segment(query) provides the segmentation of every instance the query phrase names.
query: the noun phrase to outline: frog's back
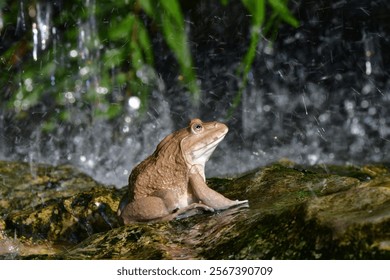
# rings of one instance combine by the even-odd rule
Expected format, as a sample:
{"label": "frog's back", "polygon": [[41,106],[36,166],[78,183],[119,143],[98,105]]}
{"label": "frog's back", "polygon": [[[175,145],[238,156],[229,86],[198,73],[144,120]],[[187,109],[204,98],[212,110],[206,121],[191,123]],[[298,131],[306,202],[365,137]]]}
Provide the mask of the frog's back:
{"label": "frog's back", "polygon": [[176,135],[181,132],[179,130],[175,133],[170,135],[163,139],[157,147],[154,153],[139,164],[133,169],[129,178],[129,194],[132,199],[137,199],[148,196],[154,193],[154,192],[169,189],[176,190],[180,192],[186,192],[188,181],[188,172],[186,164],[180,149],[180,135]]}

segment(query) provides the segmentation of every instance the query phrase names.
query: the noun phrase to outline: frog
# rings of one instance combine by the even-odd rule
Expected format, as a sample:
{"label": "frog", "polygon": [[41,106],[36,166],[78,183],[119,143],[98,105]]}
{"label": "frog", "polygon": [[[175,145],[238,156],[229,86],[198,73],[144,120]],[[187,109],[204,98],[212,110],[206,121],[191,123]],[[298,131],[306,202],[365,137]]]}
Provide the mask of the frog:
{"label": "frog", "polygon": [[191,120],[187,127],[180,129],[166,136],[157,146],[153,154],[148,157],[134,168],[129,176],[127,192],[123,197],[120,203],[117,214],[122,219],[124,224],[143,222],[168,221],[191,212],[214,212],[237,206],[249,207],[247,200],[232,200],[228,198],[207,186],[205,174],[205,165],[218,145],[224,138],[228,132],[228,127],[223,123],[215,121],[211,122],[203,122],[197,118]]}

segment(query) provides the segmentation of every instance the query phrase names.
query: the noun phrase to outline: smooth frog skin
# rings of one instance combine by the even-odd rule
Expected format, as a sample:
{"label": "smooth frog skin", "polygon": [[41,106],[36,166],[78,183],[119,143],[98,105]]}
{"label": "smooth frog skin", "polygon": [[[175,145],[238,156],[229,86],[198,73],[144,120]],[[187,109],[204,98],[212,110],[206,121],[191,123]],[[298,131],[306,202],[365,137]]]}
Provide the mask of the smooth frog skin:
{"label": "smooth frog skin", "polygon": [[204,123],[198,119],[193,119],[188,126],[173,133],[164,138],[158,145],[154,153],[133,169],[130,175],[128,193],[123,197],[118,210],[118,214],[125,224],[137,222],[170,220],[192,209],[198,208],[209,211],[226,209],[236,205],[247,204],[247,200],[243,201],[231,200],[211,189],[206,185],[204,168],[207,161],[217,146],[223,139],[229,130],[225,124],[217,122],[210,122]]}

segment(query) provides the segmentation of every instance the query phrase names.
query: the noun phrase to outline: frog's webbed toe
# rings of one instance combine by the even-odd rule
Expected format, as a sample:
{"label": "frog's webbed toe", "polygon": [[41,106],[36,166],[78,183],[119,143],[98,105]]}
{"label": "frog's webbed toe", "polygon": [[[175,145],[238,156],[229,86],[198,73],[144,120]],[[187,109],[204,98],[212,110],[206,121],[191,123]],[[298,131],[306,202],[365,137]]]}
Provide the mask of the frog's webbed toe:
{"label": "frog's webbed toe", "polygon": [[183,218],[187,218],[195,215],[199,213],[199,209],[211,212],[214,212],[214,209],[204,204],[200,203],[193,203],[183,208],[179,209],[173,213],[169,215],[164,217],[162,220],[166,221],[178,218],[182,219]]}
{"label": "frog's webbed toe", "polygon": [[249,205],[248,200],[241,200],[243,201],[237,200],[230,200],[230,203],[229,203],[227,208],[238,206],[243,207],[249,207]]}
{"label": "frog's webbed toe", "polygon": [[242,200],[244,201],[236,200],[231,200],[222,195],[215,191],[209,188],[208,192],[207,190],[208,195],[207,197],[203,197],[202,202],[216,210],[222,210],[237,206],[248,207],[249,207],[248,200]]}

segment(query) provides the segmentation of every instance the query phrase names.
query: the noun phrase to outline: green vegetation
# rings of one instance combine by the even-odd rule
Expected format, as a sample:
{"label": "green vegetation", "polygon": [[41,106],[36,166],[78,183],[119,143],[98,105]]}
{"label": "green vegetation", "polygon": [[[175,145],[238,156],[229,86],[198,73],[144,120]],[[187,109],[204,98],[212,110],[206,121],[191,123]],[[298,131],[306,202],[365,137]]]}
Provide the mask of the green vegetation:
{"label": "green vegetation", "polygon": [[[126,0],[97,2],[93,0],[86,1],[82,0],[63,1],[59,4],[34,0],[24,1],[0,1],[0,82],[2,90],[0,99],[2,110],[13,112],[20,118],[28,117],[32,108],[44,111],[43,116],[47,120],[42,128],[49,130],[53,128],[58,121],[67,121],[72,119],[72,108],[86,111],[86,117],[114,118],[122,113],[130,96],[139,97],[141,111],[146,109],[151,90],[156,87],[158,76],[154,67],[155,56],[162,55],[153,48],[153,40],[161,33],[166,45],[173,54],[178,64],[178,82],[182,82],[195,105],[200,101],[201,93],[191,53],[191,47],[185,26],[184,13],[178,0]],[[261,35],[274,37],[281,20],[295,27],[299,24],[287,7],[287,0],[241,0],[251,17],[250,41],[247,51],[237,72],[241,79],[240,89],[231,107],[237,107],[247,82],[247,77],[256,54],[256,49]],[[231,2],[227,0],[220,0],[222,9]]]}

